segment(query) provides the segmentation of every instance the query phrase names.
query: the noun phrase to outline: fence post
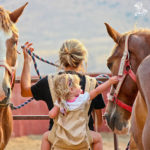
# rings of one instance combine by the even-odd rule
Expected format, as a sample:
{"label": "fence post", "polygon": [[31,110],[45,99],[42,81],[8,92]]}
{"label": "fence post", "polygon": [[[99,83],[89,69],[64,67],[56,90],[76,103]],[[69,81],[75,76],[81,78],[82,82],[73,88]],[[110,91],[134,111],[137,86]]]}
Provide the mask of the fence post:
{"label": "fence post", "polygon": [[119,150],[118,147],[118,138],[116,134],[114,133],[113,132],[114,140],[114,150]]}

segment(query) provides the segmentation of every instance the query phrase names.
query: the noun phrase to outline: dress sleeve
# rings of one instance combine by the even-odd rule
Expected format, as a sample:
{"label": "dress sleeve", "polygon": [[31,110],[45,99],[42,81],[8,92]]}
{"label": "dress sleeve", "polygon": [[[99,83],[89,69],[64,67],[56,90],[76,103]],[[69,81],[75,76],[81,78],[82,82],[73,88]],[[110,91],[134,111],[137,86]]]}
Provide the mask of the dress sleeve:
{"label": "dress sleeve", "polygon": [[47,76],[43,78],[33,85],[31,87],[32,94],[34,98],[34,99],[39,100],[43,100],[46,95],[46,92],[48,94],[49,93],[48,89],[49,90],[47,78]]}
{"label": "dress sleeve", "polygon": [[82,100],[85,102],[89,100],[90,100],[90,96],[88,92],[83,93],[85,94],[81,94],[82,96]]}

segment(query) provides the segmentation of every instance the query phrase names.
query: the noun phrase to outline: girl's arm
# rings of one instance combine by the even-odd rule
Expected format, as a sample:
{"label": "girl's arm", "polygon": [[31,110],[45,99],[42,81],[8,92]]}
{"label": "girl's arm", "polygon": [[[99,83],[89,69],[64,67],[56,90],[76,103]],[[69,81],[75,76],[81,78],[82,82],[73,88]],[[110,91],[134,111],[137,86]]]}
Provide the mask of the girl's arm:
{"label": "girl's arm", "polygon": [[100,85],[96,88],[90,92],[90,100],[94,99],[97,95],[101,93],[107,89],[113,84],[117,83],[118,81],[118,77],[116,76],[111,77],[109,80],[108,80],[102,84]]}
{"label": "girl's arm", "polygon": [[52,119],[57,117],[59,113],[60,109],[58,106],[54,106],[49,112],[49,117],[52,118]]}
{"label": "girl's arm", "polygon": [[49,117],[52,118],[52,119],[57,117],[60,111],[60,106],[57,100],[54,104],[54,106],[49,112]]}

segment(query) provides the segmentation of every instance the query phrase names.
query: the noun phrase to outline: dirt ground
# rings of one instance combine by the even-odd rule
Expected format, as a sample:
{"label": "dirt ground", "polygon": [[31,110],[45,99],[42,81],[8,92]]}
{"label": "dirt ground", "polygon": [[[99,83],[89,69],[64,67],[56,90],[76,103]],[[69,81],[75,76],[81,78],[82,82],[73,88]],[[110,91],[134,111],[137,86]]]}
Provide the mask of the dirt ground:
{"label": "dirt ground", "polygon": [[[43,137],[40,135],[31,135],[29,136],[25,136],[21,137],[11,138],[5,150],[40,150],[41,138]],[[114,141],[113,134],[111,133],[101,133],[103,141],[103,150],[114,150]],[[122,136],[118,135],[120,136],[116,136],[118,137],[118,144],[119,150],[125,150],[126,147],[129,140],[129,136],[126,135]]]}

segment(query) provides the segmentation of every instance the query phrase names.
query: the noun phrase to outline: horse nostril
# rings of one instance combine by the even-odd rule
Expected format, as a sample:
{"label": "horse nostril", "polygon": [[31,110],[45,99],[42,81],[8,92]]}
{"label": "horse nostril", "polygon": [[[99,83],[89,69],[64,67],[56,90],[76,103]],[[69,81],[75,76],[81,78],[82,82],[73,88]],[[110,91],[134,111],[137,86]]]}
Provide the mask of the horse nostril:
{"label": "horse nostril", "polygon": [[107,120],[108,116],[108,114],[106,112],[103,116],[103,119],[106,120]]}
{"label": "horse nostril", "polygon": [[7,96],[11,95],[10,94],[11,89],[9,87],[7,90]]}
{"label": "horse nostril", "polygon": [[10,95],[10,91],[12,90],[8,87],[4,89],[6,97],[9,97]]}
{"label": "horse nostril", "polygon": [[108,68],[111,70],[112,66],[112,63],[107,63]]}

